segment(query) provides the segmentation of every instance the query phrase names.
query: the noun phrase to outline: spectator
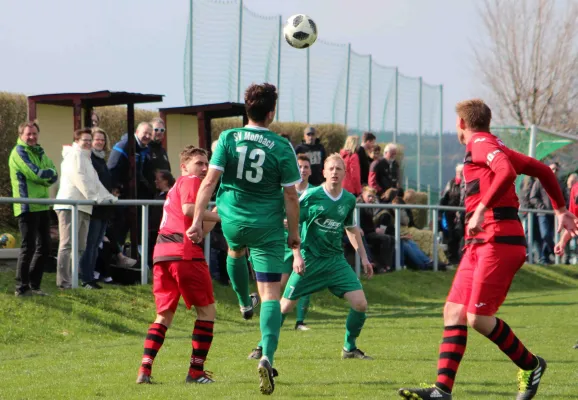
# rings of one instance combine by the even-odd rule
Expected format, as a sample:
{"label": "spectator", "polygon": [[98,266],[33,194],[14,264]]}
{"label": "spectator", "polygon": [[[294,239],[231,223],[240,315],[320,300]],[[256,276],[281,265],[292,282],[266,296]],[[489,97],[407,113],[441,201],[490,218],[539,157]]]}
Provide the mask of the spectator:
{"label": "spectator", "polygon": [[153,133],[153,138],[149,144],[149,153],[148,166],[143,170],[151,187],[155,187],[156,176],[156,172],[160,170],[165,170],[170,172],[171,168],[167,153],[163,145],[164,137],[165,139],[166,130],[164,122],[161,118],[155,118],[149,123],[152,125]]}
{"label": "spectator", "polygon": [[399,188],[399,166],[395,158],[397,154],[397,146],[391,142],[384,148],[384,158],[376,161],[373,161],[370,167],[369,180],[369,185],[375,189],[379,197],[379,198],[390,188]]}
{"label": "spectator", "polygon": [[[373,220],[374,216],[374,209],[368,208],[360,208],[360,219],[359,224],[369,245],[371,252],[375,256],[373,261],[377,264],[375,269],[382,272],[389,271],[393,265],[393,256],[395,247],[394,238],[386,233],[386,225],[376,227]],[[356,201],[363,204],[373,204],[377,203],[376,193],[374,189],[368,186],[365,186],[360,197]]]}
{"label": "spectator", "polygon": [[[550,258],[554,253],[554,214],[538,213],[538,222],[542,244],[540,255],[540,264],[551,264],[552,262]],[[530,200],[535,209],[540,210],[553,210],[549,197],[539,180],[536,180],[531,188]],[[559,163],[552,163],[549,166],[556,175],[559,171]]]}
{"label": "spectator", "polygon": [[339,152],[344,161],[345,165],[345,177],[343,181],[343,188],[358,197],[361,193],[360,168],[360,160],[357,152],[358,148],[358,136],[348,136],[346,140],[343,149]]}
{"label": "spectator", "polygon": [[[460,245],[462,239],[464,235],[464,229],[463,222],[458,212],[454,211],[442,211],[441,218],[445,219],[447,229],[443,229],[444,234],[448,248],[448,258],[451,263],[457,264],[461,258]],[[457,164],[455,170],[455,175],[447,184],[442,194],[440,201],[440,205],[445,206],[459,207],[464,205],[461,203],[463,196],[462,194],[465,190],[465,183],[463,177],[463,164]]]}
{"label": "spectator", "polygon": [[[151,268],[153,264],[152,256],[163,214],[163,206],[151,206],[149,209],[149,236],[148,247],[149,253],[148,258],[149,262],[148,264]],[[168,191],[173,187],[175,180],[170,171],[166,170],[158,170],[156,173],[155,185],[158,193],[155,196],[155,200],[161,200],[165,202]]]}
{"label": "spectator", "polygon": [[[56,198],[63,200],[88,200],[95,201],[100,204],[105,202],[114,203],[117,199],[103,185],[100,181],[97,172],[93,166],[91,160],[92,132],[88,128],[74,131],[74,142],[71,147],[67,145],[63,147],[63,160],[61,166],[62,173],[59,190]],[[72,206],[68,205],[56,204],[54,208],[57,212],[59,224],[59,247],[57,261],[57,286],[62,289],[71,289],[71,255],[72,233],[71,229],[72,215]],[[88,231],[93,207],[85,205],[78,205],[78,224],[76,228],[78,233],[78,249],[81,257],[86,248]],[[88,260],[84,259],[86,269],[81,270],[81,277],[84,287],[88,289],[102,289],[94,279],[93,272],[94,266],[90,266]]]}
{"label": "spectator", "polygon": [[304,130],[304,138],[303,142],[295,147],[296,154],[301,154],[303,153],[307,155],[311,161],[311,167],[312,173],[310,179],[310,183],[315,186],[319,185],[324,182],[323,173],[323,167],[326,156],[326,152],[324,146],[320,143],[320,139],[316,135],[316,129],[310,126]]}
{"label": "spectator", "polygon": [[[22,240],[16,271],[16,296],[46,295],[40,288],[45,265],[50,254],[50,213],[48,205],[26,204],[19,204],[15,203],[13,207],[15,217],[17,218]],[[39,126],[36,122],[26,122],[19,125],[17,142],[10,154],[8,163],[9,167],[13,198],[49,198],[49,187],[57,181],[58,175],[53,162],[45,155],[43,148],[37,143],[40,131]]]}
{"label": "spectator", "polygon": [[[382,157],[381,146],[377,144],[376,144],[372,150],[370,154],[370,160],[371,158],[370,165],[375,161],[376,161],[380,160]],[[368,177],[368,182],[369,180],[369,175]]]}
{"label": "spectator", "polygon": [[372,162],[374,149],[376,145],[376,138],[374,134],[370,132],[363,132],[361,140],[361,146],[357,150],[357,154],[359,159],[360,169],[360,175],[361,185],[367,185],[368,183],[369,174],[371,162]]}
{"label": "spectator", "polygon": [[[140,122],[135,133],[136,145],[135,152],[137,199],[152,199],[154,196],[154,186],[149,183],[145,178],[150,168],[149,156],[150,150],[148,146],[151,142],[153,135],[153,129],[151,124],[147,122]],[[120,189],[121,198],[128,198],[129,174],[130,165],[128,157],[128,133],[122,136],[120,141],[114,145],[108,161],[108,167],[111,173],[112,183],[112,187]]]}

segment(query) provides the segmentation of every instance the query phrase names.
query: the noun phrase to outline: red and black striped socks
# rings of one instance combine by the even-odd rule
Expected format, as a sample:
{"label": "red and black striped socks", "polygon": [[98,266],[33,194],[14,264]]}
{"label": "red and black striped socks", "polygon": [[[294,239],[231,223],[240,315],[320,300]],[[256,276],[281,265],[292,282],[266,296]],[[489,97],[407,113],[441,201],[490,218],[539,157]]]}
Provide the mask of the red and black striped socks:
{"label": "red and black striped socks", "polygon": [[456,325],[454,326],[446,326],[444,329],[443,339],[440,347],[438,363],[438,377],[435,386],[447,393],[451,393],[453,388],[455,377],[466,348],[467,340],[467,325]]}
{"label": "red and black striped socks", "polygon": [[522,370],[532,370],[536,368],[538,364],[538,360],[523,344],[512,331],[508,324],[496,317],[496,325],[493,330],[487,337],[492,341]]}
{"label": "red and black striped socks", "polygon": [[156,356],[164,341],[166,332],[168,328],[160,323],[152,323],[149,328],[144,344],[144,352],[140,369],[139,368],[139,373],[151,376],[152,365]]}
{"label": "red and black striped socks", "polygon": [[208,321],[196,320],[192,336],[192,353],[190,363],[189,374],[194,380],[204,374],[204,363],[207,357],[207,355],[210,349],[213,338],[213,333],[214,321]]}

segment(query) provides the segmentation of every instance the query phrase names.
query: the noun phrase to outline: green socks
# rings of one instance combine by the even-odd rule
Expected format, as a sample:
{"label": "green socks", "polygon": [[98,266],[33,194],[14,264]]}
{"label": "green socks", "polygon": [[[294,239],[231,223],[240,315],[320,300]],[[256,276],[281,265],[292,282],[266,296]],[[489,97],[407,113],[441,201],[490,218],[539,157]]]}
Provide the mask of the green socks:
{"label": "green socks", "polygon": [[344,345],[344,349],[349,352],[356,349],[356,340],[360,333],[366,319],[366,312],[360,312],[354,310],[354,309],[350,309],[350,311],[346,321],[346,331]]}
{"label": "green socks", "polygon": [[[287,314],[281,314],[281,326],[279,327],[282,327],[287,316]],[[258,347],[263,348],[263,340],[261,339],[262,340],[258,343]]]}
{"label": "green socks", "polygon": [[228,273],[233,289],[237,295],[241,307],[248,307],[252,306],[249,290],[249,272],[246,258],[244,256],[239,258],[234,258],[228,255],[226,263]]}
{"label": "green socks", "polygon": [[308,295],[302,297],[298,300],[296,314],[296,322],[304,322],[306,318],[307,313],[310,302],[310,296]]}
{"label": "green socks", "polygon": [[277,349],[282,319],[280,304],[279,300],[271,300],[269,301],[265,301],[261,304],[260,321],[260,326],[262,338],[261,342],[263,350],[263,356],[267,357],[272,366],[274,359],[274,354]]}

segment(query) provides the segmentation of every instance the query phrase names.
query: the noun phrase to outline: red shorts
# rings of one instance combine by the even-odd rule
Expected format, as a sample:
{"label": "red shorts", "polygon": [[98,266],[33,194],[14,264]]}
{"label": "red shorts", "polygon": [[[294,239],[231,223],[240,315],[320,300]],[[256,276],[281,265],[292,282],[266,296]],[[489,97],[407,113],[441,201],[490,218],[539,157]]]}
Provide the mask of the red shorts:
{"label": "red shorts", "polygon": [[514,276],[524,263],[526,258],[526,248],[522,246],[496,243],[487,243],[468,246],[462,258],[447,299],[448,302],[466,305],[468,313],[485,316],[493,316],[505,300]]}
{"label": "red shorts", "polygon": [[153,292],[155,299],[157,313],[161,313],[167,310],[176,311],[180,296],[182,296],[188,310],[193,306],[203,307],[214,303],[214,298],[212,282],[207,263],[203,260],[174,260],[172,261],[164,261],[155,263],[153,271]]}

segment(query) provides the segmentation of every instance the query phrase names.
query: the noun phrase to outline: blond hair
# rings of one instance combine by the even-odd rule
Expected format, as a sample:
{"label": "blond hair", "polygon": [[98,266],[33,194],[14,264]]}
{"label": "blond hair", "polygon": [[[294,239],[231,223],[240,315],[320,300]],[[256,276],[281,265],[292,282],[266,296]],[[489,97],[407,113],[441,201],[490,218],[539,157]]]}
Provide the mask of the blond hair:
{"label": "blond hair", "polygon": [[110,151],[110,142],[108,134],[101,128],[97,127],[93,127],[91,130],[92,136],[94,140],[94,138],[95,134],[99,133],[103,135],[105,139],[105,143],[104,150],[106,151]]}
{"label": "blond hair", "polygon": [[471,99],[457,103],[456,108],[456,113],[460,119],[464,120],[467,129],[474,131],[485,132],[489,132],[492,116],[491,110],[482,99]]}
{"label": "blond hair", "polygon": [[347,137],[344,145],[343,150],[349,151],[351,153],[355,153],[357,150],[359,146],[359,137],[355,135],[352,135]]}
{"label": "blond hair", "polygon": [[341,162],[342,165],[345,170],[345,162],[339,153],[334,153],[330,155],[325,159],[324,166],[327,165],[328,162],[333,161],[337,161]]}

